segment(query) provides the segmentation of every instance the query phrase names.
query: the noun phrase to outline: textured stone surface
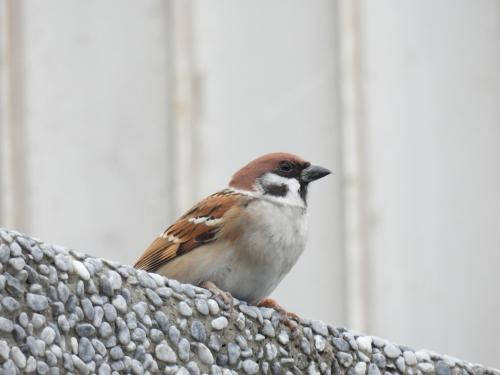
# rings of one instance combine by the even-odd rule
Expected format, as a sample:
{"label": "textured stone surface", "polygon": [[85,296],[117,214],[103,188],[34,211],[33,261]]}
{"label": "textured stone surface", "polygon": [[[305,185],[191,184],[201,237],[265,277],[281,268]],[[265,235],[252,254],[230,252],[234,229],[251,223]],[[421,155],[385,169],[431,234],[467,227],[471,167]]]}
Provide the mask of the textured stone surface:
{"label": "textured stone surface", "polygon": [[0,374],[36,373],[41,374],[187,374],[384,374],[500,374],[500,371],[470,364],[455,358],[399,346],[376,337],[364,336],[342,328],[335,328],[317,320],[302,320],[293,331],[281,323],[279,314],[272,309],[255,307],[236,300],[231,307],[206,290],[104,260],[88,256],[56,246],[51,246],[13,231],[0,229]]}

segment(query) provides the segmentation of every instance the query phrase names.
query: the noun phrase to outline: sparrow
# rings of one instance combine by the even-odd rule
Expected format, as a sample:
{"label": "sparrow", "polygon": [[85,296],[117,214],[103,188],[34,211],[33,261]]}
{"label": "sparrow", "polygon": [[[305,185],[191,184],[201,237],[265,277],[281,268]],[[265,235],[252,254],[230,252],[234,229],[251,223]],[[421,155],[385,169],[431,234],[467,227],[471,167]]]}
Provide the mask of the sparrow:
{"label": "sparrow", "polygon": [[203,199],[157,237],[136,262],[134,267],[163,275],[167,277],[206,288],[227,301],[233,296],[248,303],[274,308],[295,319],[296,315],[287,312],[272,299],[267,298],[296,263],[306,246],[307,196],[309,184],[331,173],[328,169],[314,165],[298,156],[287,153],[270,153],[253,160],[235,173],[226,188]]}

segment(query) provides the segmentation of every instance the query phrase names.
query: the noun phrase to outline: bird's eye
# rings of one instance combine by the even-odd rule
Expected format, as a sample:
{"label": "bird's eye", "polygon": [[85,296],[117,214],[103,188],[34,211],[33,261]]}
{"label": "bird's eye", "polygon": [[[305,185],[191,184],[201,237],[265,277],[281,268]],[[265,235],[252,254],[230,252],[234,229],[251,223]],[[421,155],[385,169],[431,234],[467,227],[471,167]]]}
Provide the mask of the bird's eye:
{"label": "bird's eye", "polygon": [[292,169],[292,164],[286,161],[282,161],[284,162],[280,162],[279,167],[280,171],[281,171],[286,173],[291,171]]}

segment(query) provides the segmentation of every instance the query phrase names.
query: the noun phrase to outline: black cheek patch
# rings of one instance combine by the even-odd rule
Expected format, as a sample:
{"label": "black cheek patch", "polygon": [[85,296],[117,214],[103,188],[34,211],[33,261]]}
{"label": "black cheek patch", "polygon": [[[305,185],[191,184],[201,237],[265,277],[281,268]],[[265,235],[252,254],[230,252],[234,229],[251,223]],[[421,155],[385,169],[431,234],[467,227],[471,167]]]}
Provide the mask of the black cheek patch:
{"label": "black cheek patch", "polygon": [[268,185],[264,186],[264,190],[265,194],[267,194],[280,197],[286,196],[288,189],[287,185],[283,184],[278,184],[280,185]]}

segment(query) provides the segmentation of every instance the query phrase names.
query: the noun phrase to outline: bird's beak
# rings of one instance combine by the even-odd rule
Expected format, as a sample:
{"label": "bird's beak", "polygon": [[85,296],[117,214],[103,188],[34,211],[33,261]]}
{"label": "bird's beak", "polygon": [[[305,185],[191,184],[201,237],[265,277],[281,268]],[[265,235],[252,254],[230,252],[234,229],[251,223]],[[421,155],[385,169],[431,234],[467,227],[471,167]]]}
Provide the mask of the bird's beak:
{"label": "bird's beak", "polygon": [[303,170],[302,169],[301,176],[301,181],[308,183],[317,180],[330,174],[331,174],[331,171],[325,168],[320,166],[311,165]]}

